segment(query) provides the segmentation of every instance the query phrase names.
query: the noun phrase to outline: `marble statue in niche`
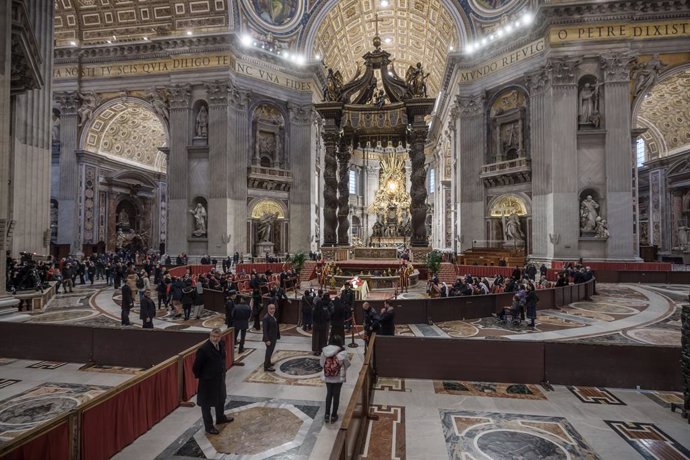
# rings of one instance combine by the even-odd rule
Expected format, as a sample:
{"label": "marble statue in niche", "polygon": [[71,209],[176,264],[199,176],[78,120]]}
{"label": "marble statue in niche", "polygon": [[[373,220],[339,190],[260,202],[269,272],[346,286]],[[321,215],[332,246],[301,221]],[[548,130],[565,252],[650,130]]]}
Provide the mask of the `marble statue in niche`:
{"label": "marble statue in niche", "polygon": [[678,227],[677,233],[678,239],[678,246],[680,250],[685,251],[688,249],[688,234],[690,231],[690,227],[683,225]]}
{"label": "marble statue in niche", "polygon": [[597,220],[599,217],[599,203],[597,203],[591,195],[588,195],[580,204],[580,232],[584,235],[591,235],[596,232]]}
{"label": "marble statue in niche", "polygon": [[130,217],[127,211],[123,208],[119,213],[118,215],[117,222],[119,227],[122,228],[127,228],[127,230],[130,226]]}
{"label": "marble statue in niche", "polygon": [[258,223],[257,234],[258,239],[260,243],[271,242],[271,239],[274,225],[278,217],[278,213],[264,213],[260,218]]}
{"label": "marble statue in niche", "polygon": [[252,128],[254,143],[252,153],[252,164],[259,165],[266,167],[285,167],[287,163],[284,150],[285,123],[282,115],[276,107],[264,104],[257,107],[253,115]]}
{"label": "marble statue in niche", "polygon": [[201,138],[208,138],[208,112],[205,105],[202,105],[197,115],[195,122],[195,136]]}
{"label": "marble statue in niche", "polygon": [[60,142],[60,132],[61,114],[59,110],[55,108],[52,109],[52,114],[51,118],[52,122],[51,132],[52,142]]}
{"label": "marble statue in niche", "polygon": [[517,243],[525,241],[525,235],[521,228],[520,223],[519,216],[514,212],[508,216],[506,216],[505,212],[502,216],[502,223],[505,241],[511,241]]}
{"label": "marble statue in niche", "polygon": [[580,81],[578,96],[579,105],[578,108],[578,126],[581,128],[586,127],[599,128],[601,124],[600,103],[600,90],[601,84],[597,82],[596,77],[589,75],[584,77]]}
{"label": "marble statue in niche", "polygon": [[599,238],[605,239],[609,237],[609,232],[608,228],[607,221],[600,216],[597,216],[596,220],[594,232],[596,237]]}
{"label": "marble statue in niche", "polygon": [[194,229],[192,235],[196,237],[203,237],[207,236],[207,224],[206,226],[207,213],[206,209],[201,202],[198,202],[195,208],[189,211],[194,219]]}
{"label": "marble statue in niche", "polygon": [[498,162],[517,159],[526,156],[525,148],[524,135],[526,120],[526,99],[524,93],[517,89],[505,90],[496,97],[490,109],[491,149],[492,162]]}

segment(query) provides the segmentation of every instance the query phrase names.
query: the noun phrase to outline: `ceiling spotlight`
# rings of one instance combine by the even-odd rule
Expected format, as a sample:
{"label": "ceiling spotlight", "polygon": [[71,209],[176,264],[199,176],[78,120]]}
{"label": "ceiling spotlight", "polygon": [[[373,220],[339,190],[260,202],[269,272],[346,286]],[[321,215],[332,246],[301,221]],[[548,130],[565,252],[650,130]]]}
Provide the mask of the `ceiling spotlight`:
{"label": "ceiling spotlight", "polygon": [[296,63],[301,66],[302,65],[304,65],[306,61],[304,57],[305,56],[299,55],[296,58]]}
{"label": "ceiling spotlight", "polygon": [[144,36],[143,39],[144,41],[148,41],[150,39],[146,36]]}
{"label": "ceiling spotlight", "polygon": [[472,44],[469,44],[466,49],[466,53],[469,54],[473,54],[476,49],[476,45]]}
{"label": "ceiling spotlight", "polygon": [[522,16],[522,20],[523,24],[527,25],[531,23],[533,21],[533,17],[531,13],[527,12],[525,12]]}
{"label": "ceiling spotlight", "polygon": [[76,46],[78,44],[74,41],[70,41],[70,45],[72,46]]}
{"label": "ceiling spotlight", "polygon": [[381,7],[385,8],[389,6],[389,1],[387,0],[381,0],[380,5]]}
{"label": "ceiling spotlight", "polygon": [[314,58],[317,60],[321,60],[321,58],[320,54],[316,53],[318,54],[315,54]]}
{"label": "ceiling spotlight", "polygon": [[489,37],[490,40],[494,40],[495,39],[495,35],[493,34],[492,33]]}
{"label": "ceiling spotlight", "polygon": [[449,46],[449,51],[454,51],[454,46],[452,45]]}
{"label": "ceiling spotlight", "polygon": [[190,30],[187,30],[186,34],[189,36],[190,36],[194,33]]}
{"label": "ceiling spotlight", "polygon": [[109,44],[110,44],[113,42],[110,40],[105,41]]}
{"label": "ceiling spotlight", "polygon": [[117,40],[117,39],[115,35],[112,36],[113,40]]}
{"label": "ceiling spotlight", "polygon": [[387,36],[384,40],[384,41],[386,44],[390,44],[392,42],[392,38],[388,37]]}
{"label": "ceiling spotlight", "polygon": [[510,24],[507,24],[505,28],[506,33],[508,33],[512,32],[513,28],[514,27]]}
{"label": "ceiling spotlight", "polygon": [[388,75],[392,77],[393,76],[394,76],[393,72],[389,70],[388,73]]}
{"label": "ceiling spotlight", "polygon": [[252,43],[252,37],[248,34],[243,34],[240,39],[242,45],[246,47],[250,46]]}
{"label": "ceiling spotlight", "polygon": [[283,56],[284,56],[285,59],[290,59],[291,56],[289,52],[286,51]]}
{"label": "ceiling spotlight", "polygon": [[485,38],[483,38],[480,43],[482,44],[480,45],[485,45],[487,43],[487,39]]}
{"label": "ceiling spotlight", "polygon": [[504,33],[503,29],[501,28],[499,28],[496,32],[496,36],[498,37],[502,37]]}

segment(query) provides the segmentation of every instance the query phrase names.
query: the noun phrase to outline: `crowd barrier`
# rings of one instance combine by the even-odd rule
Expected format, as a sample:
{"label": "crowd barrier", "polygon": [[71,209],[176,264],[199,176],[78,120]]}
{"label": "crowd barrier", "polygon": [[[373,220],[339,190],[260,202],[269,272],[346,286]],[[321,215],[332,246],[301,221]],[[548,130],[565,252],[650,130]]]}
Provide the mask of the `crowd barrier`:
{"label": "crowd barrier", "polygon": [[373,354],[376,334],[371,337],[367,352],[348,406],[346,410],[330,456],[330,460],[348,460],[359,457],[363,451],[368,427],[368,422],[376,377]]}
{"label": "crowd barrier", "polygon": [[385,337],[379,336],[375,344],[374,367],[378,376],[385,377],[518,383],[533,383],[548,382],[552,384],[623,388],[641,388],[651,390],[682,390],[682,378],[680,366],[681,348],[664,346],[600,344],[565,342],[547,342],[508,340],[487,340],[405,337]]}
{"label": "crowd barrier", "polygon": [[190,265],[176,266],[168,270],[171,277],[181,277],[185,275],[189,270],[192,275],[208,274],[215,266],[211,264],[206,265]]}
{"label": "crowd barrier", "polygon": [[[591,262],[583,261],[582,265],[589,267],[594,271],[602,270],[615,271],[672,271],[672,264],[664,262],[635,262],[631,263],[617,262]],[[569,262],[555,261],[551,262],[552,269],[562,271]]]}
{"label": "crowd barrier", "polygon": [[[77,336],[86,339],[85,348],[96,346],[118,349],[123,357],[114,359],[110,354],[98,354],[87,351],[81,356],[95,356],[108,361],[95,363],[131,367],[140,367],[148,360],[138,357],[163,346],[168,353],[166,359],[121,385],[107,391],[74,410],[25,432],[0,447],[0,458],[18,460],[38,458],[55,460],[72,459],[98,460],[109,458],[132,442],[177,408],[182,401],[187,401],[197,393],[197,382],[191,371],[196,350],[208,337],[207,333],[137,330],[112,330],[74,326],[51,326],[61,330],[61,335],[74,335],[77,329],[94,330],[90,342],[88,333]],[[19,339],[21,345],[32,340],[43,343],[44,356],[40,356],[35,353],[27,359],[81,361],[66,353],[70,350],[61,349],[61,343],[70,344],[72,339],[60,340],[60,335],[39,335],[45,331],[44,325],[28,324],[11,324],[12,328],[22,325],[26,339]],[[226,345],[226,369],[230,368],[234,361],[234,329],[223,331],[222,339]],[[139,342],[132,333],[150,340],[146,344],[146,353],[141,353],[142,347],[135,354],[128,348],[121,348],[125,341]],[[17,349],[11,347],[8,355],[4,346],[9,339],[4,335],[6,323],[0,323],[0,348],[7,357],[28,358],[16,355]],[[181,344],[187,342],[185,335],[196,340],[193,346],[187,346],[180,351]],[[104,332],[127,332],[127,339],[123,340],[116,335],[104,334]],[[157,335],[169,339],[167,345],[155,340]],[[93,340],[94,335],[103,334],[101,340]]]}
{"label": "crowd barrier", "polygon": [[290,263],[279,263],[241,263],[235,266],[235,272],[239,274],[244,271],[246,274],[250,274],[253,270],[260,274],[264,274],[265,272],[269,270],[274,273],[279,273],[282,271],[291,267]]}

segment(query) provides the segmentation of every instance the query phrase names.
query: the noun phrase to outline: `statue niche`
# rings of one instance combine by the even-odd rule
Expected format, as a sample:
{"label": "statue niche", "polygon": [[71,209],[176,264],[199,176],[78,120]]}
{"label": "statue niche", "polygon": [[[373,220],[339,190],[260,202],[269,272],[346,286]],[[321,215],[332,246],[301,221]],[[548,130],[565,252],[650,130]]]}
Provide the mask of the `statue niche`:
{"label": "statue niche", "polygon": [[193,122],[194,129],[193,144],[198,145],[206,145],[208,142],[208,137],[209,115],[207,104],[203,101],[198,101],[195,103],[194,118],[194,124]]}
{"label": "statue niche", "polygon": [[526,119],[526,101],[525,94],[520,90],[514,89],[504,91],[497,96],[490,110],[490,128],[491,162],[494,163],[512,160],[526,156],[524,138]]}
{"label": "statue niche", "polygon": [[599,129],[602,119],[600,111],[600,90],[601,84],[594,75],[586,75],[581,77],[578,83],[578,129]]}
{"label": "statue niche", "polygon": [[265,167],[287,169],[288,163],[284,152],[285,138],[285,123],[284,118],[280,111],[275,107],[267,104],[262,104],[255,109],[252,121],[253,147],[253,155],[251,162],[253,165]]}

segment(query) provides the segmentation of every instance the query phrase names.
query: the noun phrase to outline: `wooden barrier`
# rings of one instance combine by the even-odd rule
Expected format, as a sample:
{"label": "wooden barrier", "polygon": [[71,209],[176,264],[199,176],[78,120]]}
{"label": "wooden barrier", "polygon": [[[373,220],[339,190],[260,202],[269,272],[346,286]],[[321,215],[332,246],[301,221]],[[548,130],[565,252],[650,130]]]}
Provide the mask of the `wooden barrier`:
{"label": "wooden barrier", "polygon": [[619,388],[642,388],[652,390],[681,390],[680,347],[671,347],[636,345],[590,344],[567,342],[543,342],[508,340],[486,340],[379,336],[375,344],[374,367],[377,375],[384,377],[478,381],[514,383],[538,383],[547,381],[553,384],[614,387]]}
{"label": "wooden barrier", "polygon": [[366,437],[371,404],[376,376],[374,369],[374,347],[376,340],[376,334],[373,334],[370,340],[368,349],[364,359],[364,363],[359,373],[357,381],[345,413],[330,456],[330,460],[349,460],[359,457],[362,453]]}
{"label": "wooden barrier", "polygon": [[595,274],[598,281],[608,283],[649,283],[672,284],[690,284],[690,271],[623,271],[597,270]]}
{"label": "wooden barrier", "polygon": [[[169,353],[167,359],[119,386],[109,390],[71,412],[39,425],[4,444],[0,449],[0,458],[16,459],[43,458],[52,460],[81,459],[108,459],[153,426],[196,393],[196,380],[191,373],[191,365],[185,366],[186,361],[193,363],[196,350],[209,336],[203,332],[203,339],[177,354],[172,344],[162,345]],[[226,369],[231,368],[234,361],[234,329],[223,330],[222,339],[226,344]],[[51,360],[71,360],[63,355],[56,355],[52,349],[59,348],[61,342],[58,334],[56,343],[41,348],[46,354],[33,356],[32,359]],[[131,353],[119,347],[120,352],[135,359],[131,362],[118,364],[128,367],[140,367],[142,360],[133,356],[147,354],[151,348],[150,341],[146,347],[147,353]],[[69,335],[94,329],[96,334],[101,333],[107,329],[72,326],[63,326],[60,333]],[[116,349],[125,341],[118,339],[116,343],[106,343],[105,338],[114,336],[105,335],[97,346]],[[167,339],[175,336],[178,349],[181,343],[180,337],[184,335],[198,339],[200,334],[179,332],[175,334],[168,334]],[[114,329],[110,331],[137,333],[144,337],[152,338],[156,335],[147,330],[124,330]],[[46,325],[26,324],[12,324],[12,326],[26,326],[43,329]],[[0,322],[0,347],[5,339],[2,329],[5,325]],[[86,343],[93,345],[93,336],[86,333]],[[127,340],[136,340],[130,334]]]}

